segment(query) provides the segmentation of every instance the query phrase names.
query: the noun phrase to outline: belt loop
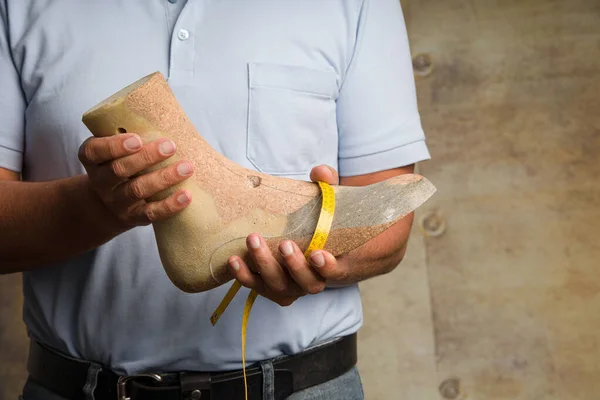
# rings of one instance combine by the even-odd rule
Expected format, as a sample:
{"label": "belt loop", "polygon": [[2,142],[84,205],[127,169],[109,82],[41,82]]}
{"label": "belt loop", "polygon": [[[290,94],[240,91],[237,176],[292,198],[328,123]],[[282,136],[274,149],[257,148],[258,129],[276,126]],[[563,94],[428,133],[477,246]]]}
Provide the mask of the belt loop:
{"label": "belt loop", "polygon": [[267,361],[260,364],[262,372],[263,379],[262,398],[264,400],[275,400],[275,383],[274,370],[273,365],[271,361]]}
{"label": "belt loop", "polygon": [[94,392],[96,388],[98,379],[98,375],[101,369],[100,365],[93,363],[92,362],[88,368],[86,380],[85,384],[83,388],[83,392],[86,400],[95,400]]}

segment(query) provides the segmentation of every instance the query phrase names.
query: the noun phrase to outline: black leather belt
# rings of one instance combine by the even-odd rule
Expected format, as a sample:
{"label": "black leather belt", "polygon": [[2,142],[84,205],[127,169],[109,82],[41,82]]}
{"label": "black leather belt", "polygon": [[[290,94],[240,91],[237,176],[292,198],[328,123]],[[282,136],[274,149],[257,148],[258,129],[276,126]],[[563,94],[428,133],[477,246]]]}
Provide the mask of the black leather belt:
{"label": "black leather belt", "polygon": [[[126,396],[132,400],[207,400],[224,399],[229,400],[244,399],[245,391],[242,370],[222,372],[187,372],[156,374],[144,374],[127,377],[121,377],[109,370],[103,368],[98,372],[96,388],[94,392],[95,400],[121,400],[117,390],[119,381],[123,382],[122,388],[126,389]],[[345,373],[355,366],[357,361],[357,344],[356,333],[309,349],[296,355],[281,357],[272,360],[274,373],[275,399],[282,400],[297,391],[326,382]],[[85,400],[83,389],[87,383],[90,362],[81,361],[66,357],[32,340],[27,368],[31,379],[48,389],[69,400]],[[263,375],[261,367],[255,365],[246,368],[248,388],[248,398],[252,400],[262,400]]]}

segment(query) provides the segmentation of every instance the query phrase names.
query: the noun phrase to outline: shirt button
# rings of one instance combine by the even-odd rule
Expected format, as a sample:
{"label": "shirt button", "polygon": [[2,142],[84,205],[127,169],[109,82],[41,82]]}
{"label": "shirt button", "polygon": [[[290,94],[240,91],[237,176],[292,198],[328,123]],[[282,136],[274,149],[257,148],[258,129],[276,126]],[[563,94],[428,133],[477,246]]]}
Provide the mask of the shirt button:
{"label": "shirt button", "polygon": [[189,39],[190,35],[189,31],[185,29],[180,29],[178,32],[177,36],[180,40],[184,41],[188,39]]}

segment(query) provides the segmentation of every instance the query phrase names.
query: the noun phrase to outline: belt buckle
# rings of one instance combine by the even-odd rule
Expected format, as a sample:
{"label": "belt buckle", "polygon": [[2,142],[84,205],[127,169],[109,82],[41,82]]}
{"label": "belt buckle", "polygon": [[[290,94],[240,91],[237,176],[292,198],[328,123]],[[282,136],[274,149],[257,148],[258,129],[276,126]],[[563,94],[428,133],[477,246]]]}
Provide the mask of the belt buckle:
{"label": "belt buckle", "polygon": [[118,400],[131,400],[127,393],[127,386],[126,386],[129,381],[144,378],[150,378],[155,380],[159,382],[162,381],[162,377],[157,374],[135,374],[137,375],[123,376],[119,376],[117,383],[117,394]]}

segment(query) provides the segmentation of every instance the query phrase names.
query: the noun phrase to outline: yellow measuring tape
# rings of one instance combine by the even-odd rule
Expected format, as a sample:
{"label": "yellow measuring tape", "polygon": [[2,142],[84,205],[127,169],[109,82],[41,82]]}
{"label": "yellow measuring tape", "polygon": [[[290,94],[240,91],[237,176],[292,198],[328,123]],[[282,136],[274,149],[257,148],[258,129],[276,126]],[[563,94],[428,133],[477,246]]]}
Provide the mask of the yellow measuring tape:
{"label": "yellow measuring tape", "polygon": [[[333,187],[324,182],[318,182],[322,193],[322,198],[321,211],[319,217],[312,239],[304,253],[307,260],[313,251],[323,249],[328,238],[333,220],[335,209],[335,193]],[[245,359],[247,324],[252,307],[258,295],[255,290],[251,290],[247,298],[244,309],[242,321],[242,365],[244,378],[245,392],[245,398],[248,399]],[[239,290],[242,286],[236,279],[210,318],[210,322],[214,326]]]}

